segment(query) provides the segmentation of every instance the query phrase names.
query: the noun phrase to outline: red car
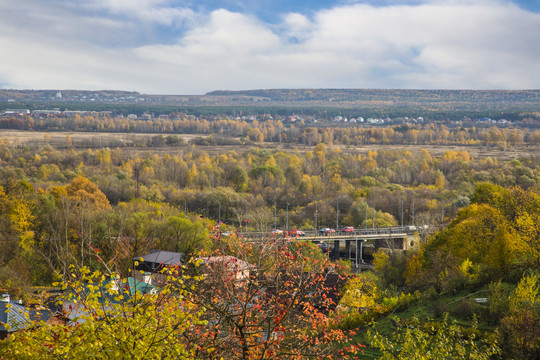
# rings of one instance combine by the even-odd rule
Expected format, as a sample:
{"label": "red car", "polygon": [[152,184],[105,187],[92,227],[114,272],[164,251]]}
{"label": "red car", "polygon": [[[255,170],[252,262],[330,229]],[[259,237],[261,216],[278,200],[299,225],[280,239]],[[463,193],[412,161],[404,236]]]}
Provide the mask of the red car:
{"label": "red car", "polygon": [[322,235],[327,235],[335,233],[335,230],[330,228],[323,228],[319,230],[319,234]]}
{"label": "red car", "polygon": [[289,232],[289,236],[295,236],[293,237],[300,236],[305,236],[305,232],[302,231],[297,229],[294,229]]}
{"label": "red car", "polygon": [[347,227],[343,227],[341,230],[341,232],[347,233],[354,232],[354,227],[350,226],[345,226]]}

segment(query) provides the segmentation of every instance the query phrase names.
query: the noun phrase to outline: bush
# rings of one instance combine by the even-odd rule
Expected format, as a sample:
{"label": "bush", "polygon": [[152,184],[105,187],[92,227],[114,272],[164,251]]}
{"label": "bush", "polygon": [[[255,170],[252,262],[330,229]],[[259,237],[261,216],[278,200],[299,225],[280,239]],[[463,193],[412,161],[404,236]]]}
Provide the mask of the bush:
{"label": "bush", "polygon": [[488,322],[492,325],[496,324],[508,313],[510,306],[510,295],[513,290],[513,286],[509,284],[503,283],[500,281],[489,284],[488,290],[489,288],[489,299],[488,297],[489,305],[488,304],[489,313]]}
{"label": "bush", "polygon": [[475,342],[476,324],[474,324],[471,331],[465,331],[454,323],[449,323],[445,316],[441,323],[428,322],[423,324],[417,319],[413,319],[402,326],[398,321],[398,328],[391,338],[387,338],[378,334],[369,334],[371,341],[371,345],[379,349],[382,353],[381,359],[395,360],[404,359],[469,359],[489,360],[492,356],[500,354],[500,350],[496,343],[485,341]]}
{"label": "bush", "polygon": [[18,272],[12,269],[8,266],[0,267],[0,293],[9,293],[13,298],[26,300],[26,298],[30,293],[30,285],[27,279]]}
{"label": "bush", "polygon": [[461,299],[455,307],[451,310],[451,314],[456,317],[467,319],[472,319],[481,312],[480,305],[478,305],[472,298],[468,298],[464,299]]}
{"label": "bush", "polygon": [[441,301],[437,301],[432,303],[433,316],[436,318],[440,318],[444,316],[447,312],[448,314],[448,306],[442,302]]}

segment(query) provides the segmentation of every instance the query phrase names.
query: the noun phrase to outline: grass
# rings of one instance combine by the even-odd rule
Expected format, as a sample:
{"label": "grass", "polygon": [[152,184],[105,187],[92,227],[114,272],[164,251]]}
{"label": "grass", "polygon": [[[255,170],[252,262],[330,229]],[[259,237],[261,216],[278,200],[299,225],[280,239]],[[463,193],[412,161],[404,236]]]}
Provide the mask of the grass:
{"label": "grass", "polygon": [[[357,335],[353,337],[353,342],[365,345],[364,352],[360,359],[378,359],[382,354],[375,348],[369,346],[370,340],[367,331],[376,332],[386,337],[392,337],[396,329],[394,323],[394,319],[412,320],[414,317],[422,321],[433,320],[437,321],[442,320],[442,317],[436,317],[436,306],[445,306],[448,313],[448,321],[453,322],[462,327],[468,328],[474,325],[473,317],[468,317],[456,316],[459,312],[460,300],[474,297],[469,295],[474,293],[476,290],[464,290],[458,293],[440,296],[434,299],[428,299],[422,300],[402,309],[398,307],[394,312],[384,317],[377,320],[368,326],[359,327],[357,330]],[[490,333],[494,331],[495,327],[482,320],[481,315],[478,319],[477,327],[480,331]],[[480,313],[487,313],[487,305],[474,303],[476,309]]]}
{"label": "grass", "polygon": [[[198,137],[205,137],[209,134],[176,134],[142,133],[128,132],[124,133],[100,132],[50,131],[29,131],[0,129],[0,140],[12,145],[18,145],[34,147],[39,147],[49,144],[56,148],[68,148],[67,136],[71,139],[71,144],[76,148],[124,147],[124,149],[149,150],[156,152],[162,151],[169,152],[187,146],[188,142]],[[503,151],[494,147],[486,147],[481,145],[473,146],[438,145],[395,145],[371,144],[362,146],[335,145],[335,148],[362,153],[375,150],[387,150],[390,146],[393,150],[402,151],[409,151],[414,154],[418,154],[424,149],[428,150],[431,154],[438,157],[443,155],[446,151],[453,150],[467,151],[475,158],[482,158],[491,157],[503,160],[514,159],[520,157],[537,155],[538,148],[525,146],[517,148],[509,148]],[[293,144],[282,144],[266,142],[242,145],[240,150],[248,151],[253,148],[261,148],[273,150],[283,150],[289,148],[294,148],[303,151],[310,151],[312,147],[297,143]],[[166,136],[175,135],[183,139],[186,145],[182,146],[138,146],[149,139],[158,135]],[[211,153],[221,153],[231,150],[238,151],[239,145],[226,145],[208,146],[201,145],[197,147]]]}

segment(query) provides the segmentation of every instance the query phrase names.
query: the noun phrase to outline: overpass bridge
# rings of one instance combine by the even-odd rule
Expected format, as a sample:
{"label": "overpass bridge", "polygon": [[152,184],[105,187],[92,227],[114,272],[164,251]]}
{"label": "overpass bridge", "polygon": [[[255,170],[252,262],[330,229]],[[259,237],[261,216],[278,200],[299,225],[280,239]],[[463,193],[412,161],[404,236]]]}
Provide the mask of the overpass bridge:
{"label": "overpass bridge", "polygon": [[357,229],[349,232],[319,233],[313,229],[300,231],[305,235],[294,235],[289,236],[287,232],[282,233],[275,231],[270,233],[254,232],[246,232],[237,234],[247,239],[266,241],[273,239],[286,239],[289,241],[310,241],[318,245],[322,251],[327,252],[330,258],[335,260],[340,259],[350,260],[353,269],[371,268],[372,256],[378,248],[399,249],[406,250],[414,246],[414,242],[409,240],[417,229],[413,227],[410,226],[406,227],[395,227],[379,228]]}

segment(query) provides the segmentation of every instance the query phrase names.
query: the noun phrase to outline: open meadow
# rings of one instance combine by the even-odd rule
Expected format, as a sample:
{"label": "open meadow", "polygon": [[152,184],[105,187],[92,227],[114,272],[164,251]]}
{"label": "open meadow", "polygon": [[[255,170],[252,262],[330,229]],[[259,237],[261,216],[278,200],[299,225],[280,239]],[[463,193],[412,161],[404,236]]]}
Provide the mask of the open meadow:
{"label": "open meadow", "polygon": [[[27,146],[31,148],[38,148],[48,144],[59,149],[72,147],[82,149],[117,148],[122,148],[126,152],[137,152],[146,151],[159,154],[167,153],[171,155],[184,150],[191,141],[198,138],[204,138],[208,134],[173,134],[181,140],[180,145],[171,146],[166,144],[160,145],[152,144],[152,139],[160,136],[164,138],[172,134],[162,133],[81,132],[69,131],[62,131],[52,132],[12,130],[0,129],[0,140],[11,146]],[[434,157],[442,157],[446,151],[467,151],[471,157],[479,159],[484,158],[495,158],[503,160],[508,160],[523,157],[532,157],[540,155],[540,147],[533,145],[523,145],[516,147],[503,148],[499,146],[475,145],[413,145],[401,145],[371,144],[369,145],[334,145],[334,148],[346,153],[365,154],[370,151],[393,150],[400,152],[409,151],[414,156],[418,155],[424,149],[428,150]],[[269,142],[261,143],[250,142],[245,144],[225,145],[198,145],[197,148],[214,156],[232,150],[240,153],[254,149],[283,150],[293,150],[303,152],[311,150],[313,146],[308,146],[301,144],[282,144]],[[232,137],[234,141],[239,141],[239,137]]]}

